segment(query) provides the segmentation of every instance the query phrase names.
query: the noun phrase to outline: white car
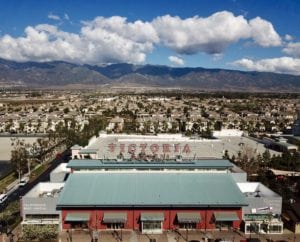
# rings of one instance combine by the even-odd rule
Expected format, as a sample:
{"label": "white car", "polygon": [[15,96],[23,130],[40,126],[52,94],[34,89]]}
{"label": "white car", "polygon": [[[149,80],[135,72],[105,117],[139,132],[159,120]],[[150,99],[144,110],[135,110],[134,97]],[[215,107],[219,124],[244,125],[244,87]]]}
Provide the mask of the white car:
{"label": "white car", "polygon": [[24,177],[20,180],[19,185],[19,187],[23,187],[28,183],[29,179],[29,177]]}
{"label": "white car", "polygon": [[0,194],[0,205],[4,204],[4,203],[7,199],[8,198],[7,194]]}

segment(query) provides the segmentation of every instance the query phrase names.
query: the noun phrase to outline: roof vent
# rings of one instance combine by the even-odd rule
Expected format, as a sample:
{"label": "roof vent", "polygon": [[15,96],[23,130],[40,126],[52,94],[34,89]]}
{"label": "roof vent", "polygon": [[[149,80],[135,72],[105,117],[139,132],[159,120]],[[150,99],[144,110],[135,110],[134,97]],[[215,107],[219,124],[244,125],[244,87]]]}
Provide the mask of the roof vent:
{"label": "roof vent", "polygon": [[261,197],[260,193],[259,195],[260,191],[261,190],[257,190],[256,193],[255,197]]}

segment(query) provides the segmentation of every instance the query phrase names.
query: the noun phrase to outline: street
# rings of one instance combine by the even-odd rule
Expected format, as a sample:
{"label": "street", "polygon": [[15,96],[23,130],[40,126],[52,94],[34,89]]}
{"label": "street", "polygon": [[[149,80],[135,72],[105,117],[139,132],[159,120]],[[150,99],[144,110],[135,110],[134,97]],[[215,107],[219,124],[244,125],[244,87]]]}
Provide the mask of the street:
{"label": "street", "polygon": [[8,198],[6,202],[0,207],[1,211],[5,209],[9,203],[13,202],[19,199],[32,189],[32,188],[40,182],[44,182],[49,181],[51,171],[55,169],[59,164],[64,162],[68,162],[69,156],[69,151],[67,150],[65,151],[64,151],[59,159],[56,158],[51,161],[49,166],[46,171],[45,171],[38,177],[33,181],[26,184],[25,186],[21,187],[18,186],[18,180],[17,183],[16,181],[14,186],[11,190],[7,192],[8,196]]}

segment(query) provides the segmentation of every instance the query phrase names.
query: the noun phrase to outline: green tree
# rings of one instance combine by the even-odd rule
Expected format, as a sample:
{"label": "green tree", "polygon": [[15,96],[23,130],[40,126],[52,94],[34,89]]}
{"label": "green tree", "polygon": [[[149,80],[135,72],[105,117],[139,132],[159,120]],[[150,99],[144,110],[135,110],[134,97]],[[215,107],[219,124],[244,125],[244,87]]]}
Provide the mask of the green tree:
{"label": "green tree", "polygon": [[23,231],[23,239],[26,240],[49,241],[54,240],[57,238],[58,232],[58,226],[53,224],[47,224],[45,225],[24,225],[23,228],[22,233]]}
{"label": "green tree", "polygon": [[10,159],[13,169],[13,170],[18,177],[20,179],[21,179],[21,175],[26,173],[28,171],[29,153],[26,148],[26,144],[22,141],[18,139],[17,138],[14,142],[14,147],[12,151],[11,152],[11,161]]}
{"label": "green tree", "polygon": [[222,122],[220,121],[216,121],[214,124],[214,130],[218,130],[218,131],[222,129]]}
{"label": "green tree", "polygon": [[267,148],[264,153],[262,155],[262,160],[266,163],[268,164],[271,160],[271,155],[269,150]]}

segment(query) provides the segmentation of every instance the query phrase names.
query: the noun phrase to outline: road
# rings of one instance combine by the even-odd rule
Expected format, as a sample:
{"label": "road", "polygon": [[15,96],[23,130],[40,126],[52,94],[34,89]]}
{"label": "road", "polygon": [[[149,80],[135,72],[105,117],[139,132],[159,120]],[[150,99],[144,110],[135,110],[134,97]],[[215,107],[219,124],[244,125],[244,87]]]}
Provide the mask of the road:
{"label": "road", "polygon": [[8,197],[7,201],[0,209],[2,210],[6,208],[8,204],[17,200],[18,200],[28,192],[36,185],[40,182],[45,182],[50,180],[50,175],[51,171],[55,169],[60,163],[68,162],[69,158],[70,158],[69,153],[69,151],[64,151],[59,159],[53,159],[50,163],[50,165],[45,172],[41,174],[38,178],[22,187],[17,187],[13,188],[11,192],[8,193]]}

